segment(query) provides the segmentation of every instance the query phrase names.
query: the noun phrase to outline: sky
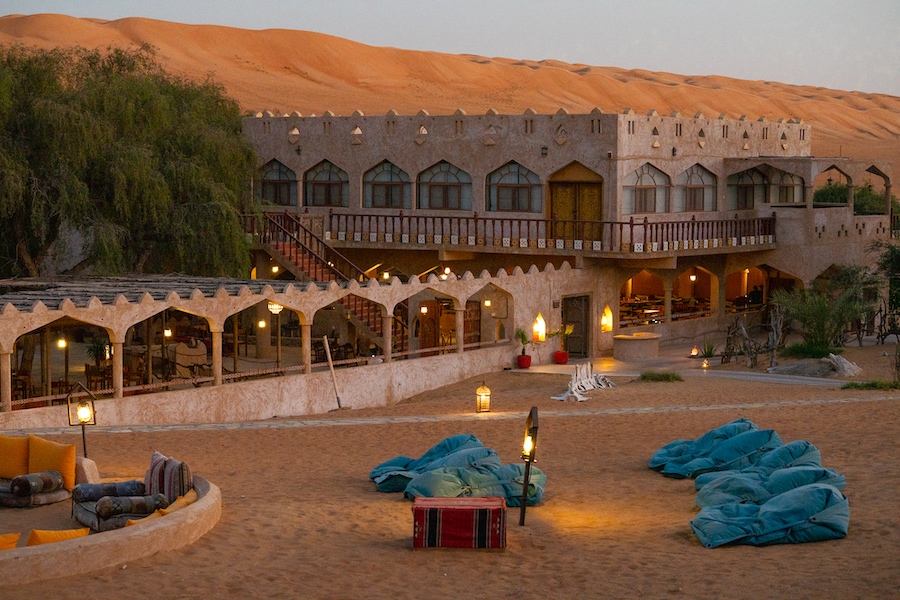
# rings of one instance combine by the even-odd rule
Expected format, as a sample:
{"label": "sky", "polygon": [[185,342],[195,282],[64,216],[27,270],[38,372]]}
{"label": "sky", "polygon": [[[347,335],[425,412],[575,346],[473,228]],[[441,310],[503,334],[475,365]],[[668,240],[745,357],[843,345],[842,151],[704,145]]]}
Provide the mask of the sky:
{"label": "sky", "polygon": [[375,46],[527,60],[552,59],[570,63],[670,72],[682,75],[716,75],[900,96],[900,0],[311,0],[0,0],[0,15],[52,13],[109,20],[136,16],[190,24],[212,24],[258,30],[275,28],[315,31]]}

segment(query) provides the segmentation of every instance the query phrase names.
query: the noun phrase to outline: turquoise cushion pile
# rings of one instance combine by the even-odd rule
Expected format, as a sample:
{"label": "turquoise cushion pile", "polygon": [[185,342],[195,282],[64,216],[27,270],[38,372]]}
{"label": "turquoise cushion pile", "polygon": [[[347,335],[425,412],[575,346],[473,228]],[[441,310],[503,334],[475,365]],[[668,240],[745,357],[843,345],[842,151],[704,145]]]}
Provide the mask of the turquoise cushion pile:
{"label": "turquoise cushion pile", "polygon": [[660,448],[650,459],[649,466],[667,476],[675,478],[695,478],[696,504],[702,508],[689,525],[706,548],[732,544],[765,545],[831,540],[846,537],[849,525],[849,502],[842,492],[845,482],[844,475],[822,466],[820,450],[804,439],[785,444],[773,430],[762,430],[749,419],[737,419],[707,432],[694,440],[676,440]]}
{"label": "turquoise cushion pile", "polygon": [[[520,506],[523,494],[525,464],[514,464],[502,465],[499,455],[492,449],[484,446],[478,438],[470,434],[460,434],[443,439],[418,458],[399,456],[378,465],[370,471],[370,478],[380,492],[403,492],[407,498],[423,497],[455,497],[466,496],[475,497],[496,496],[505,497],[507,506]],[[526,505],[531,506],[541,502],[546,481],[545,473],[532,466],[530,474]]]}

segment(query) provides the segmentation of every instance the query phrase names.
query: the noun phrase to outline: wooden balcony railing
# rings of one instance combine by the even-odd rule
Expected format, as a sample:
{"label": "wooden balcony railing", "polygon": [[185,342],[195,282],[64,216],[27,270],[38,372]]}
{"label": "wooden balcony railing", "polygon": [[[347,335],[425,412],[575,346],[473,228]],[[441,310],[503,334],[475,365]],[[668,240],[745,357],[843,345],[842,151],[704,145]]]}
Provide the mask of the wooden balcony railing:
{"label": "wooden balcony railing", "polygon": [[628,221],[605,222],[468,216],[416,216],[357,214],[330,214],[325,217],[324,237],[326,242],[354,242],[408,245],[438,245],[573,250],[600,252],[647,252],[775,243],[775,216],[744,219],[729,219],[670,221],[651,221],[649,217],[632,218]]}

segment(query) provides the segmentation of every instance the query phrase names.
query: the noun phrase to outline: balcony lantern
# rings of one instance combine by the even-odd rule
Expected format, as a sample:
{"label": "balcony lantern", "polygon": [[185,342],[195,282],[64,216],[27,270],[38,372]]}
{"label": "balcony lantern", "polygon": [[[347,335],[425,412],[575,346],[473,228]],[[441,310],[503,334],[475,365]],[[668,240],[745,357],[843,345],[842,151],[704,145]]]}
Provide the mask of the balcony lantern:
{"label": "balcony lantern", "polygon": [[481,386],[476,389],[476,413],[486,412],[490,412],[491,408],[491,390],[483,382]]}

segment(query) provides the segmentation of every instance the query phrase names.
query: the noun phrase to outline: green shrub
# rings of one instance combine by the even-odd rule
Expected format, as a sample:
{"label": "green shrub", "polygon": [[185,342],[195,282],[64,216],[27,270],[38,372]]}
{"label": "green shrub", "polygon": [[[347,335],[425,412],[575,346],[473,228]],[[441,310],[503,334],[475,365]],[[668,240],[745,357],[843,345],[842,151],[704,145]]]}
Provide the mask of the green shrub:
{"label": "green shrub", "polygon": [[646,371],[640,374],[640,381],[662,382],[683,381],[683,379],[678,373],[667,371]]}
{"label": "green shrub", "polygon": [[839,348],[824,347],[820,345],[806,342],[802,342],[785,347],[780,353],[781,357],[786,358],[796,358],[800,359],[807,358],[824,358],[831,354],[840,354],[843,350]]}
{"label": "green shrub", "polygon": [[896,381],[892,382],[875,380],[877,381],[859,382],[849,382],[842,385],[841,389],[870,390],[892,390],[900,389],[900,382]]}

